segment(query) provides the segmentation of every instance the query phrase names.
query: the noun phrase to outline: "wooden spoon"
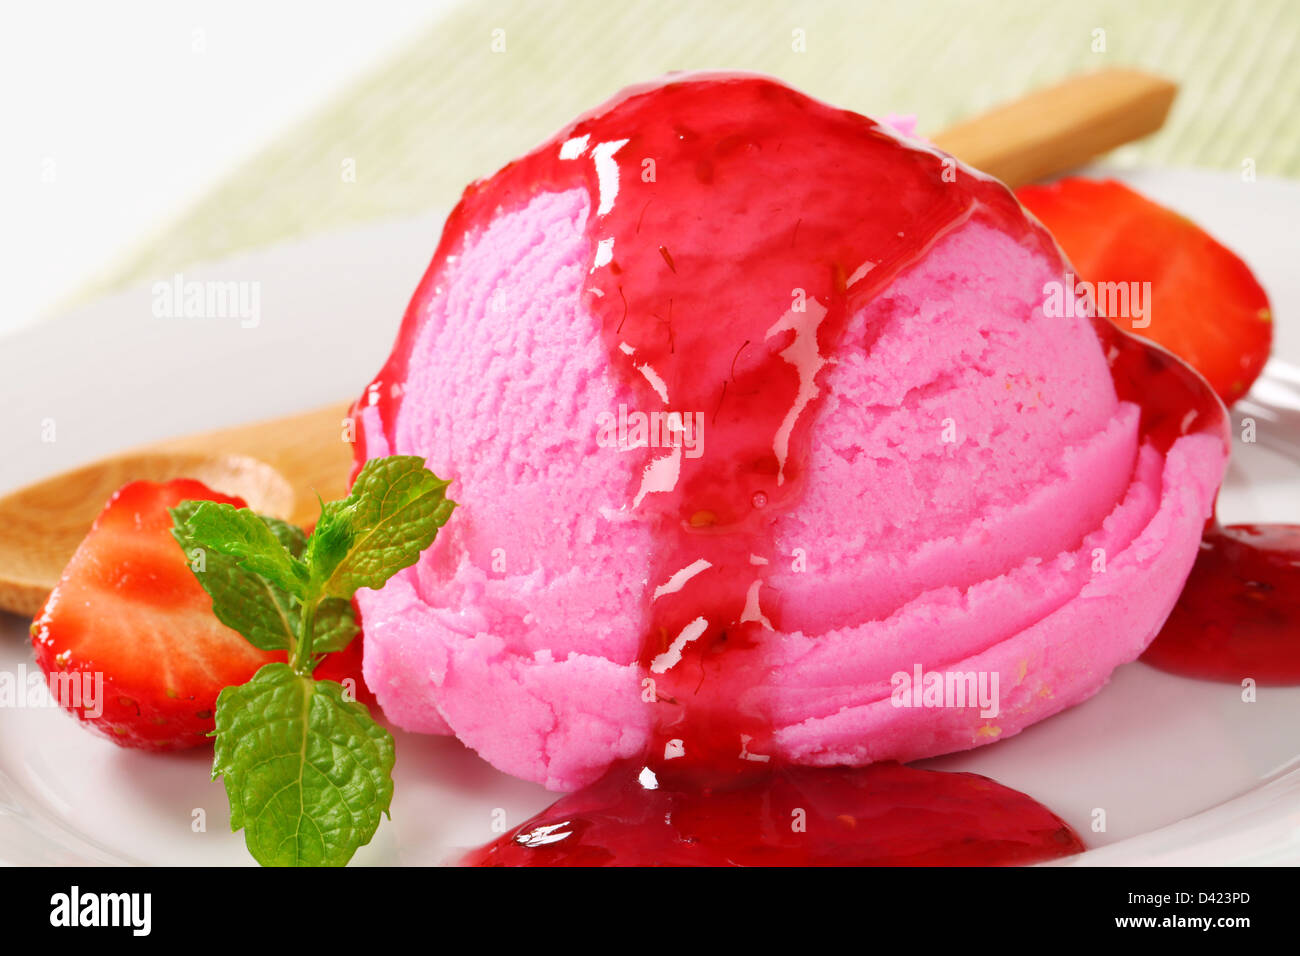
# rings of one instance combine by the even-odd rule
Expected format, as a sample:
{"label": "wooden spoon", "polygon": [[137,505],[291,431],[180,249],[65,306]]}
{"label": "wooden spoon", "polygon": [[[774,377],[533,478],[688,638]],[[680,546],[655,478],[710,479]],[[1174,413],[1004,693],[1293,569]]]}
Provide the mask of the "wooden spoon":
{"label": "wooden spoon", "polygon": [[992,175],[1013,187],[1073,169],[1116,147],[1154,132],[1163,125],[1178,88],[1168,80],[1135,70],[1115,69],[1077,77],[1027,96],[945,130],[932,138],[936,145],[965,162]]}
{"label": "wooden spoon", "polygon": [[243,497],[253,509],[305,526],[318,517],[317,492],[324,501],[345,495],[353,450],[343,426],[350,404],[340,403],[298,415],[173,439],[115,455],[27,486],[0,499],[0,608],[31,616],[38,611],[92,522],[114,491],[132,480],[163,481],[178,477],[194,477],[216,490]]}
{"label": "wooden spoon", "polygon": [[[30,485],[0,499],[0,608],[28,615],[36,614],[92,522],[112,493],[127,481],[194,477],[222,492],[241,496],[256,510],[302,524],[313,522],[318,514],[317,493],[326,501],[344,495],[353,452],[343,426],[349,405],[342,403],[298,415],[170,440],[128,451]],[[1013,185],[1073,168],[1111,148],[1154,131],[1162,125],[1177,87],[1167,81],[1134,71],[1113,70],[1073,79],[961,124],[933,138],[936,145]]]}

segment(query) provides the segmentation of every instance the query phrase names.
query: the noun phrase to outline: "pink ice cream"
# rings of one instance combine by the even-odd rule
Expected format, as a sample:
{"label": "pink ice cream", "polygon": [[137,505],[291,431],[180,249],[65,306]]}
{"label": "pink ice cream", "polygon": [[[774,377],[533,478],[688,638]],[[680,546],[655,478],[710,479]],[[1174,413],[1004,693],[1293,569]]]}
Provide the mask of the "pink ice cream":
{"label": "pink ice cream", "polygon": [[[799,506],[774,518],[774,562],[765,586],[780,594],[781,627],[761,633],[770,676],[736,705],[765,709],[781,757],[816,765],[916,759],[999,741],[1098,692],[1117,666],[1135,659],[1155,635],[1181,590],[1225,465],[1222,443],[1211,434],[1184,434],[1165,453],[1139,437],[1139,407],[1120,401],[1090,319],[1047,315],[1043,287],[1059,278],[1059,263],[987,223],[972,221],[950,230],[847,321],[835,361],[824,370]],[[452,255],[422,283],[409,310],[410,358],[394,393],[394,419],[386,429],[374,404],[361,403],[358,416],[367,456],[414,453],[451,484],[458,511],[417,565],[358,597],[365,633],[365,677],[389,719],[406,730],[455,735],[499,769],[560,791],[579,788],[644,747],[650,730],[638,656],[651,581],[652,530],[626,505],[646,466],[645,456],[597,447],[598,417],[636,399],[616,371],[583,292],[593,267],[590,191],[542,189],[496,211],[489,224],[443,238]],[[899,674],[913,675],[922,671],[980,672],[999,681],[996,715],[974,707],[900,707]]]}

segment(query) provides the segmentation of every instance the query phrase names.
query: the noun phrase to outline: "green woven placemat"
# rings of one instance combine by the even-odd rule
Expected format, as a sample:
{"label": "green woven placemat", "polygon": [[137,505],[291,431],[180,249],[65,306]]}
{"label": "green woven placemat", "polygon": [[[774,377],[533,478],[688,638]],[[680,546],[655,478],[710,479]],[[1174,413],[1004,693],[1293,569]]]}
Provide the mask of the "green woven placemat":
{"label": "green woven placemat", "polygon": [[570,0],[566,2],[467,2],[418,38],[383,68],[275,142],[77,297],[162,275],[248,247],[377,218],[451,206],[468,181],[490,173],[621,87],[674,69],[731,68],[770,72],[822,99],[869,114],[916,113],[922,134],[1067,75],[1109,66],[1138,66],[1175,78],[1182,88],[1166,126],[1157,134],[1112,156],[1112,162],[1239,168],[1249,160],[1259,175],[1300,176],[1300,3],[1295,0],[1099,0],[1091,3],[1006,0],[775,3],[734,0]]}

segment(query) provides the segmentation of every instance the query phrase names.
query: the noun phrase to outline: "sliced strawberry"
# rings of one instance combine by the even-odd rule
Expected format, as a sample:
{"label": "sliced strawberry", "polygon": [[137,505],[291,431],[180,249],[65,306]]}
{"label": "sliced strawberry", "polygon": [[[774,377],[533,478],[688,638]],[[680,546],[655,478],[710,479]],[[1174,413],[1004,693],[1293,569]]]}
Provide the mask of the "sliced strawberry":
{"label": "sliced strawberry", "polygon": [[[184,554],[170,532],[172,521],[167,509],[187,499],[211,500],[243,507],[244,501],[215,492],[196,480],[178,479],[163,484],[141,481],[126,485],[112,497],[77,550],[31,629],[36,658],[57,701],[91,728],[122,745],[153,750],[169,750],[208,744],[217,696],[224,687],[247,682],[263,664],[286,659],[284,652],[262,652],[215,617],[210,599],[190,571]],[[361,642],[359,636],[345,650],[328,656],[317,669],[318,678],[355,680],[358,700],[374,701],[361,678]]]}
{"label": "sliced strawberry", "polygon": [[1228,405],[1246,393],[1267,360],[1272,340],[1271,312],[1266,294],[1245,263],[1190,220],[1143,197],[1119,182],[1069,178],[1046,185],[1021,186],[1016,196],[1054,235],[1082,279],[1091,282],[1150,282],[1149,327],[1135,328],[1122,317],[1116,323],[1165,346],[1197,369]]}
{"label": "sliced strawberry", "polygon": [[162,484],[140,481],[126,485],[112,497],[77,550],[31,628],[36,657],[58,702],[90,727],[122,745],[155,750],[177,749],[203,744],[214,725],[215,698],[223,687],[248,681],[262,664],[275,660],[215,619],[209,598],[192,575],[181,549],[170,533],[172,521],[167,509],[187,499],[204,499],[244,506],[243,501],[214,492],[198,481],[179,479]]}

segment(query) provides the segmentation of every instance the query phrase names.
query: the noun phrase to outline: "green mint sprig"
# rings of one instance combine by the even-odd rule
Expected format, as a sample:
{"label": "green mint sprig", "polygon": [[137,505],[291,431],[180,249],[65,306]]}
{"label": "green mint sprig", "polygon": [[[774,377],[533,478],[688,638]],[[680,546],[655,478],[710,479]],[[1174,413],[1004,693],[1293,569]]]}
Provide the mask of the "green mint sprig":
{"label": "green mint sprig", "polygon": [[232,831],[243,828],[250,853],[265,866],[343,865],[371,838],[392,804],[394,752],[392,736],[337,682],[314,679],[313,671],[325,654],[344,649],[358,632],[350,600],[359,587],[378,588],[396,572],[415,563],[456,507],[444,494],[449,483],[431,473],[417,456],[390,456],[365,463],[346,498],[325,504],[310,538],[293,525],[226,504],[189,500],[172,509],[173,535],[186,553],[195,576],[212,599],[215,616],[262,650],[285,650],[288,662],[264,665],[247,684],[224,688],[217,700],[213,778],[223,777],[230,804]]}

